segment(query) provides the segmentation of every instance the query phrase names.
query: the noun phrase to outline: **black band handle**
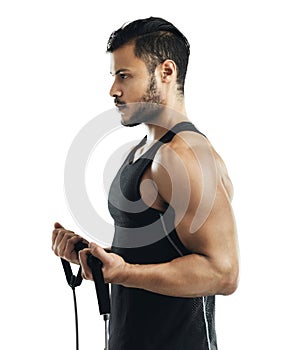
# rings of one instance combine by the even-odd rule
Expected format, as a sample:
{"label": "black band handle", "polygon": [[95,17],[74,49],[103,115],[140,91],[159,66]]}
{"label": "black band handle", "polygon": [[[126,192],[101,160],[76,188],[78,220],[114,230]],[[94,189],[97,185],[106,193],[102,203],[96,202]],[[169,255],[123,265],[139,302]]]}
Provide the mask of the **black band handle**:
{"label": "black band handle", "polygon": [[74,246],[74,249],[77,254],[78,254],[79,251],[84,249],[87,248],[88,248],[88,244],[85,243],[81,241],[77,242]]}
{"label": "black band handle", "polygon": [[[99,311],[101,315],[110,314],[110,302],[109,289],[109,285],[105,283],[102,270],[102,262],[97,258],[90,254],[89,254],[87,258],[87,263],[90,268],[91,268],[93,280],[95,284],[96,291],[98,302],[99,307]],[[75,244],[75,250],[77,253],[81,250],[89,247],[87,244],[82,242],[83,241],[80,241]]]}
{"label": "black band handle", "polygon": [[90,254],[89,253],[87,260],[87,262],[92,271],[92,275],[95,285],[98,302],[100,315],[109,314],[110,314],[110,305],[109,288],[109,284],[105,283],[102,271],[102,262],[97,258]]}

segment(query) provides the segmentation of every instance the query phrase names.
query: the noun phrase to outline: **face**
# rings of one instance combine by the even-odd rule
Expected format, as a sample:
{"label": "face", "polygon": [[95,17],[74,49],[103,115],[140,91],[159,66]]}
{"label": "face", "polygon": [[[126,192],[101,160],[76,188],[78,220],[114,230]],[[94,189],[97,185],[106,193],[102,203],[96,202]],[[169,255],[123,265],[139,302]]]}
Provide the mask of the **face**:
{"label": "face", "polygon": [[121,115],[121,123],[126,126],[132,126],[151,121],[156,115],[156,110],[158,110],[161,103],[161,95],[158,86],[156,76],[153,74],[150,75],[144,61],[134,55],[134,44],[126,45],[114,51],[111,55],[111,73],[114,77],[114,82],[110,91],[110,95],[115,98],[114,102],[118,109]]}

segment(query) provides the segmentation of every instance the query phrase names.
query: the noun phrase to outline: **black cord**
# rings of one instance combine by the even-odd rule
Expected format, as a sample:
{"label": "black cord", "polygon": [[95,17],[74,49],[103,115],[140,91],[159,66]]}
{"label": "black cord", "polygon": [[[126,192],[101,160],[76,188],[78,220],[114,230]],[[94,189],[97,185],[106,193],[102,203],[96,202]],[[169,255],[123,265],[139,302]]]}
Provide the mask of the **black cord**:
{"label": "black cord", "polygon": [[79,342],[78,325],[78,320],[77,303],[76,298],[75,287],[72,288],[73,292],[74,303],[75,317],[75,321],[76,337],[76,350],[79,350]]}

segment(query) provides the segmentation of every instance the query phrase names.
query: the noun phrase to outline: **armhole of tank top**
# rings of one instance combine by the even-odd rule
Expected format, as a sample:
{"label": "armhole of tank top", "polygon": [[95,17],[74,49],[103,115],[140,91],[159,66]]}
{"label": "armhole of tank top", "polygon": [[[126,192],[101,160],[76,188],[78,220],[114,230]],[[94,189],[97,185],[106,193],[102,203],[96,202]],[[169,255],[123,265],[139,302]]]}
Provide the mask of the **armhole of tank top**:
{"label": "armhole of tank top", "polygon": [[[171,141],[171,140],[178,132],[185,131],[192,131],[200,134],[206,137],[203,133],[202,133],[190,122],[182,122],[176,125],[164,135],[163,136],[159,141],[159,143],[165,143]],[[160,219],[163,229],[164,233],[171,245],[179,255],[180,257],[185,255],[185,248],[184,246],[182,247],[175,242],[173,240],[170,236],[161,212],[159,212]],[[129,163],[131,160],[132,156],[134,156],[135,151],[141,146],[146,139],[147,137],[145,136],[136,147],[134,147],[130,153],[127,158]],[[155,144],[153,147],[146,152],[149,153],[149,151],[155,151],[154,148]],[[176,130],[180,127],[183,126],[185,125],[184,129]],[[141,172],[140,176],[140,180],[143,174],[143,172]],[[137,182],[139,183],[139,178]],[[180,241],[181,244],[181,242],[178,237],[179,242]]]}
{"label": "armhole of tank top", "polygon": [[166,227],[166,225],[164,219],[163,220],[163,215],[159,212],[160,219],[165,235],[172,246],[176,251],[179,255],[180,257],[183,256],[184,256],[184,254],[181,249],[181,248],[177,246],[177,245],[170,236]]}
{"label": "armhole of tank top", "polygon": [[[175,135],[182,131],[190,131],[198,133],[206,137],[206,136],[199,131],[191,122],[182,122],[178,124],[177,124],[162,137],[159,141],[166,143],[171,141]],[[170,236],[168,230],[167,230],[165,222],[161,213],[159,211],[159,214],[161,222],[165,235],[172,246],[179,255],[180,257],[185,255],[184,245],[183,247],[182,247],[175,242],[173,240]],[[178,238],[179,242],[181,243],[180,239]]]}

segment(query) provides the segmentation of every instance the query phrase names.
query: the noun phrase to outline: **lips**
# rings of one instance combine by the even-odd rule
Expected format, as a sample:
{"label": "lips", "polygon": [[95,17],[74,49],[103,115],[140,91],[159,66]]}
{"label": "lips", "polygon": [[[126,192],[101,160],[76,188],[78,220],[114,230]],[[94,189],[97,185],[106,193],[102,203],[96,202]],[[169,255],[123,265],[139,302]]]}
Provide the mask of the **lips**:
{"label": "lips", "polygon": [[116,104],[118,103],[115,104],[116,108],[119,108],[117,109],[122,110],[126,108],[126,104]]}
{"label": "lips", "polygon": [[114,102],[115,106],[119,108],[120,107],[126,104],[125,102],[120,100],[116,97],[114,100]]}

